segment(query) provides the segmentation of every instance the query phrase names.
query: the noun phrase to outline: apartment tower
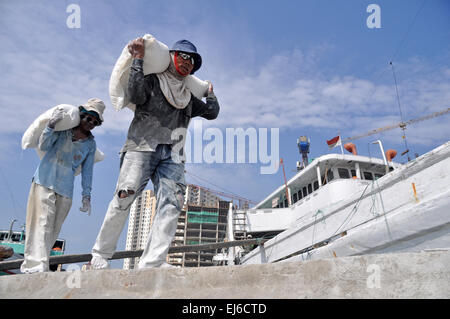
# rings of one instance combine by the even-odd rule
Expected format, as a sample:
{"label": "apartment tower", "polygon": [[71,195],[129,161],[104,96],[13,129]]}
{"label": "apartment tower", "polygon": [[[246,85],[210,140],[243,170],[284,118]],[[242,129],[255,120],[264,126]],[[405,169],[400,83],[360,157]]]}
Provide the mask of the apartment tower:
{"label": "apartment tower", "polygon": [[[144,249],[146,244],[155,213],[156,207],[156,198],[153,190],[144,190],[141,195],[136,198],[131,207],[130,212],[129,220],[126,243],[126,250],[139,250]],[[124,269],[136,269],[139,261],[139,257],[134,258],[128,258],[124,260]]]}

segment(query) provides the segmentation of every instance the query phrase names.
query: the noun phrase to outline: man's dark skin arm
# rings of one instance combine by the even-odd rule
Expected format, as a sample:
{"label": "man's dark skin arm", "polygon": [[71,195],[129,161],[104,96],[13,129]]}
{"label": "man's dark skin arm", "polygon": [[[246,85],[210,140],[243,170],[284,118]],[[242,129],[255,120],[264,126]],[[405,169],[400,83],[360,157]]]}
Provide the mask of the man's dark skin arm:
{"label": "man's dark skin arm", "polygon": [[144,82],[143,63],[143,59],[145,55],[145,49],[144,42],[143,38],[138,38],[128,43],[128,49],[133,58],[133,61],[130,69],[130,73],[129,78],[127,91],[130,102],[139,105],[145,103],[146,99]]}

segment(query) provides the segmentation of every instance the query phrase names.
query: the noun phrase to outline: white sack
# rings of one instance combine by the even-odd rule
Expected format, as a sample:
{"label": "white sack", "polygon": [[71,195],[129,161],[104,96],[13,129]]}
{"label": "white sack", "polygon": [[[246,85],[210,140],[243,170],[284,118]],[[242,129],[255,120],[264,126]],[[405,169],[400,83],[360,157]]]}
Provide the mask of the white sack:
{"label": "white sack", "polygon": [[[60,108],[64,110],[63,119],[55,125],[55,131],[67,130],[79,125],[80,120],[79,109],[75,106],[67,104],[61,104],[51,108],[39,116],[28,128],[25,132],[22,138],[22,149],[35,148],[36,152],[41,160],[46,153],[38,149],[39,139],[53,113],[56,108]],[[97,147],[95,154],[94,163],[101,161],[106,157]],[[81,167],[78,167],[75,176],[81,173]]]}
{"label": "white sack", "polygon": [[211,84],[207,81],[204,81],[200,79],[193,75],[188,75],[186,78],[186,87],[191,91],[194,96],[200,99],[201,99],[207,95],[208,94],[206,94],[209,88],[209,84]]}
{"label": "white sack", "polygon": [[[130,68],[133,59],[128,50],[128,44],[123,50],[113,69],[110,79],[109,88],[109,92],[112,104],[116,110],[120,110],[125,107],[127,107],[134,111],[135,109],[135,105],[129,101],[129,99],[126,94],[127,90]],[[170,63],[170,57],[169,48],[163,43],[159,41],[150,34],[143,35],[145,50],[143,69],[144,75],[164,72],[168,67]],[[203,81],[192,75],[188,75],[186,78],[186,86],[193,94],[195,96],[200,99],[205,96],[209,86],[208,81]]]}
{"label": "white sack", "polygon": [[78,108],[74,106],[66,104],[60,104],[48,110],[39,116],[28,128],[25,132],[22,138],[22,149],[31,148],[37,148],[38,146],[39,139],[42,133],[56,108],[60,108],[64,110],[64,115],[62,120],[56,124],[55,129],[57,131],[66,130],[78,126],[80,121],[79,112]]}

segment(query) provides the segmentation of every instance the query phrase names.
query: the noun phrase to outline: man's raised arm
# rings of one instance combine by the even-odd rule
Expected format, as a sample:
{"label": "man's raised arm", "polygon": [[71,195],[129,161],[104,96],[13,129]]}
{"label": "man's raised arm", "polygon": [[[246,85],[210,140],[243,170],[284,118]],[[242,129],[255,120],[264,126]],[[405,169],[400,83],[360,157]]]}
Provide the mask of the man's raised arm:
{"label": "man's raised arm", "polygon": [[144,84],[143,60],[145,53],[145,49],[144,42],[143,38],[138,38],[128,43],[128,49],[133,58],[132,64],[130,70],[128,85],[128,95],[130,102],[131,102],[137,105],[143,104],[146,100]]}

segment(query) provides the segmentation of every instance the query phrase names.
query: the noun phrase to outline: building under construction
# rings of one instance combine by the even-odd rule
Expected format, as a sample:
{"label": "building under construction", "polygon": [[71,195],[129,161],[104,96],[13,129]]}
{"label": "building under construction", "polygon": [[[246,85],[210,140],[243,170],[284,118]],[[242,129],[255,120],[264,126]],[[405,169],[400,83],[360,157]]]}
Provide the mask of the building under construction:
{"label": "building under construction", "polygon": [[[182,212],[179,217],[175,236],[171,246],[206,244],[210,243],[223,242],[226,237],[227,231],[227,219],[230,202],[222,200],[211,192],[196,185],[188,185],[185,201]],[[145,190],[141,195],[136,198],[130,209],[130,216],[127,235],[126,250],[140,250],[145,248],[145,247],[156,210],[156,198],[154,192],[150,190]],[[173,253],[168,255],[167,262],[176,266],[189,267],[214,266],[213,257],[218,253],[218,249],[208,251],[203,251],[187,253]],[[124,269],[135,269],[139,261],[139,257],[129,258],[124,260]]]}
{"label": "building under construction", "polygon": [[[179,217],[176,233],[172,246],[193,245],[222,242],[225,240],[227,232],[227,219],[230,202],[226,201],[218,200],[215,207],[211,206],[202,206],[189,204],[185,206]],[[174,253],[168,255],[168,263],[178,266],[187,267],[191,267],[214,266],[213,257],[220,252],[216,249],[211,250],[205,250],[196,252]]]}

